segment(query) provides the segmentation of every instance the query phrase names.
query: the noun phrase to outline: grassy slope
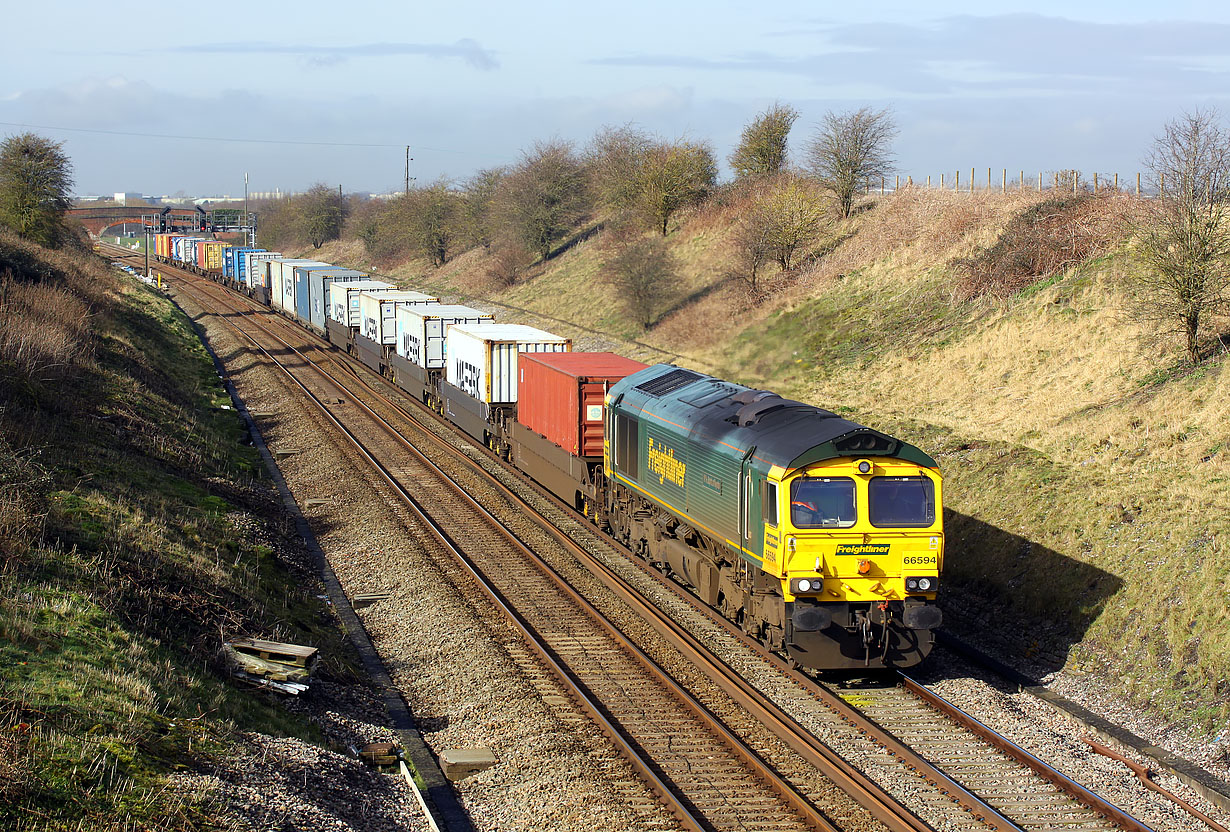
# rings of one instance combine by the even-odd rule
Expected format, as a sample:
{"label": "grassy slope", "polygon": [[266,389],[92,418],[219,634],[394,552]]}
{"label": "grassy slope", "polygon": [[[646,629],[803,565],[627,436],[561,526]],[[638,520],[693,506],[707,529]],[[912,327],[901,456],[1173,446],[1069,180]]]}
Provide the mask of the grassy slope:
{"label": "grassy slope", "polygon": [[[682,262],[679,298],[695,297],[647,333],[636,333],[619,314],[615,297],[599,278],[601,237],[566,252],[511,289],[494,292],[483,281],[484,256],[470,251],[437,271],[414,261],[391,271],[404,284],[509,304],[522,309],[504,315],[578,337],[561,319],[608,333],[608,347],[648,361],[669,359],[840,410],[870,425],[894,431],[937,455],[945,474],[949,537],[946,608],[957,631],[995,632],[1008,655],[1035,656],[1078,672],[1103,672],[1136,699],[1211,730],[1230,715],[1230,558],[1226,557],[1230,494],[1225,473],[1230,429],[1224,416],[1230,399],[1221,358],[1194,372],[1174,372],[1176,351],[1133,317],[1126,279],[1135,266],[1124,250],[1084,263],[1001,302],[956,303],[950,261],[992,244],[1012,216],[1037,201],[1036,194],[957,194],[915,190],[890,197],[836,229],[838,247],[758,306],[721,277],[736,205],[707,209],[684,220],[672,236],[672,248]],[[321,251],[327,261],[362,262],[361,248],[352,243]]]}
{"label": "grassy slope", "polygon": [[[218,407],[228,401],[207,355],[180,312],[140,283],[121,283],[91,256],[55,254],[50,283],[93,284],[96,296],[82,359],[57,376],[50,370],[26,373],[12,361],[0,361],[0,496],[6,498],[0,532],[0,689],[0,827],[33,829],[108,828],[130,821],[141,828],[212,828],[209,796],[173,794],[162,790],[165,773],[196,764],[194,754],[219,752],[237,729],[314,738],[314,729],[266,699],[228,683],[219,661],[219,635],[265,635],[320,645],[328,656],[342,655],[340,637],[304,575],[289,574],[274,556],[261,525],[273,515],[271,493],[236,412]],[[0,252],[42,270],[48,256],[6,237]],[[29,281],[18,266],[15,280]]]}

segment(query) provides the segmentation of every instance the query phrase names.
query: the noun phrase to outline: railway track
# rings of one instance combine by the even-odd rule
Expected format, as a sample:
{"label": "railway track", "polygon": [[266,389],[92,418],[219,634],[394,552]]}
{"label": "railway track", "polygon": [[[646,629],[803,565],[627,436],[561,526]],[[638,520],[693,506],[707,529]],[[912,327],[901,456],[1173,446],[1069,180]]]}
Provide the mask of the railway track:
{"label": "railway track", "polygon": [[[929,807],[924,813],[940,829],[1028,829],[1147,830],[1145,826],[1054,772],[1046,782],[1024,753],[1009,744],[962,732],[957,724],[970,722],[959,713],[939,716],[940,703],[920,704],[921,691],[910,691],[908,681],[896,687],[839,692],[793,670],[684,593],[678,596],[757,652],[790,682],[785,708],[774,703],[616,574],[615,570],[573,541],[556,518],[545,519],[557,543],[583,564],[721,688],[801,758],[829,776],[891,829],[928,829],[913,813],[871,808],[883,792],[871,779],[857,775],[843,781],[845,761],[814,736],[816,722],[827,723],[828,740],[844,735],[843,741],[875,748],[852,754],[888,756],[900,767],[913,771],[916,782],[911,804]],[[585,677],[580,669],[603,664],[614,649],[631,656],[640,650],[614,628],[599,643],[594,628],[601,615],[578,596],[561,619],[557,605],[524,614],[520,624],[529,637],[540,631],[560,634],[541,649],[544,662],[576,663],[579,675],[572,679],[574,687],[600,692],[605,684],[627,691],[630,676]],[[486,511],[489,538],[476,541],[477,548],[501,552],[498,558],[468,564],[477,577],[504,575],[506,580],[492,580],[487,591],[515,618],[563,580],[544,562],[533,563],[527,547],[496,518]],[[328,361],[314,362],[277,335],[278,349],[291,351],[336,385],[344,400],[385,409],[383,431],[400,436],[392,422],[409,423],[424,441],[439,441],[439,427],[394,403],[360,376],[361,372],[288,321],[265,314]],[[807,797],[794,785],[778,782],[768,790],[786,798],[798,820],[815,828],[830,828],[823,817],[806,817]],[[711,793],[710,798],[676,795],[681,820],[688,806],[704,806],[720,815],[732,808]],[[668,739],[687,727],[674,725],[656,741],[652,725],[642,727],[645,748],[662,747],[671,753],[681,750]],[[504,503],[541,515],[541,509],[506,485],[493,480]],[[228,305],[238,297],[205,280],[215,306],[224,296]],[[679,588],[649,568],[640,571],[677,594]],[[711,728],[711,736],[730,749],[738,744],[737,739]],[[791,712],[808,712],[811,729],[805,729]],[[670,688],[669,675],[657,668],[661,687]],[[450,443],[446,449],[457,457],[473,462]],[[462,492],[474,486],[472,481],[447,487]],[[691,694],[675,689],[676,702],[686,702]],[[770,816],[776,822],[789,823],[789,812]],[[562,629],[565,622],[585,622],[581,629]],[[687,709],[695,713],[704,707],[693,698]],[[442,526],[437,533],[451,542],[450,530]],[[659,763],[644,762],[651,774]],[[539,490],[538,500],[555,500]],[[386,473],[391,485],[401,480]],[[498,547],[490,534],[505,541]],[[618,727],[607,725],[614,738]],[[554,590],[577,596],[575,590]],[[826,713],[817,715],[817,701]],[[597,531],[581,526],[592,537]],[[727,787],[717,793],[734,794]]]}
{"label": "railway track", "polygon": [[[568,688],[573,699],[608,736],[687,829],[837,830],[809,798],[791,785],[588,602],[521,541],[516,531],[490,513],[447,473],[413,448],[384,418],[351,399],[351,389],[263,325],[254,325],[246,315],[227,322],[260,352],[283,369],[387,483],[389,489],[469,571],[495,603],[508,614],[544,662]],[[414,495],[429,489],[434,496],[429,506]],[[299,378],[307,370],[315,379]],[[356,418],[360,409],[369,419]]]}

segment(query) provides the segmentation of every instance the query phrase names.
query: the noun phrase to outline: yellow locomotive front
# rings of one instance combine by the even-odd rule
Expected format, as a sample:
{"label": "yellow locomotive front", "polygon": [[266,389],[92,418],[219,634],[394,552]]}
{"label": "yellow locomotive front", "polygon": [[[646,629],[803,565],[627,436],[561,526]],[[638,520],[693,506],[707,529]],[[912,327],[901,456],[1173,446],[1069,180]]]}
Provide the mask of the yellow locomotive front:
{"label": "yellow locomotive front", "polygon": [[893,457],[828,459],[789,473],[778,468],[770,474],[776,505],[766,512],[766,542],[766,566],[780,579],[787,608],[787,648],[802,664],[830,667],[910,666],[919,662],[929,653],[941,615],[935,600],[943,562],[942,483],[938,470]]}

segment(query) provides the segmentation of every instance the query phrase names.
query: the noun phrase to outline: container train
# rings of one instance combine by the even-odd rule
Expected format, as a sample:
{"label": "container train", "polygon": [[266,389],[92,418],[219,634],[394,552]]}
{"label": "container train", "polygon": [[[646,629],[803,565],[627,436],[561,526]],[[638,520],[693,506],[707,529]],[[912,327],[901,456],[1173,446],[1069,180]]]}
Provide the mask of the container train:
{"label": "container train", "polygon": [[572,352],[570,340],[528,326],[497,323],[492,315],[377,280],[365,272],[202,238],[158,234],[155,258],[210,277],[262,302],[355,356],[538,482],[644,559],[691,588],[704,602],[801,666],[822,671],[914,666],[928,655],[942,616],[935,600],[943,564],[942,480],[935,461],[917,447],[823,409],[669,364],[647,365],[609,353]]}

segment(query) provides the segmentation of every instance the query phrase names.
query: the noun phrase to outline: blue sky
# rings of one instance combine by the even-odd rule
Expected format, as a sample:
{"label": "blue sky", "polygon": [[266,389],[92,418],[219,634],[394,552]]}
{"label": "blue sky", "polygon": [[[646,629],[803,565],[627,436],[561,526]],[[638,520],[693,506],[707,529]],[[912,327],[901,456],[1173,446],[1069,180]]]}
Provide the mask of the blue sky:
{"label": "blue sky", "polygon": [[6,47],[0,51],[0,135],[23,131],[22,123],[61,141],[74,160],[78,193],[242,193],[245,170],[253,191],[302,189],[316,181],[342,184],[347,191],[383,191],[401,187],[406,144],[410,144],[416,181],[466,177],[478,169],[511,163],[537,139],[563,138],[583,145],[602,125],[634,124],[656,135],[708,140],[724,161],[749,118],[777,100],[802,112],[790,140],[797,155],[825,111],[890,106],[901,129],[895,147],[900,173],[920,180],[970,168],[1033,172],[1070,168],[1132,178],[1151,138],[1167,120],[1193,107],[1220,106],[1230,91],[1230,4],[1203,2],[865,3],[773,2],[478,3],[271,2],[150,14],[148,4],[60,1],[5,9]]}

